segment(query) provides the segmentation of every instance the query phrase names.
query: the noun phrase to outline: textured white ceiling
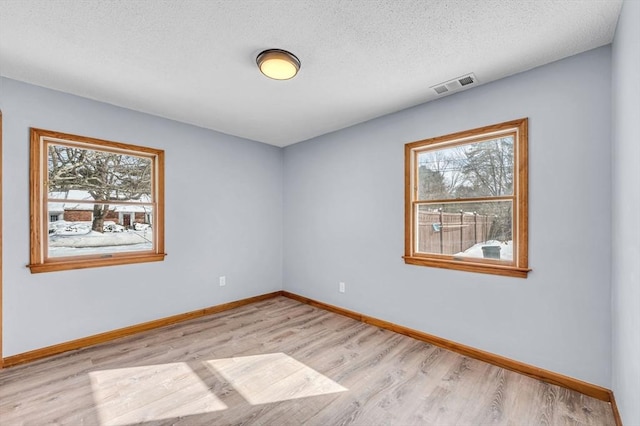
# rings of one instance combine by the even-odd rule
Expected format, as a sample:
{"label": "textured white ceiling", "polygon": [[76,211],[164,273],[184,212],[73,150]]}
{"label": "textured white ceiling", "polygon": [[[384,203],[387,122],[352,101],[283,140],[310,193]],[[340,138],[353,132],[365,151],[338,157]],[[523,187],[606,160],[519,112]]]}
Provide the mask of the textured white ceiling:
{"label": "textured white ceiling", "polygon": [[[0,75],[282,147],[434,99],[436,95],[430,87],[473,71],[479,85],[612,42],[622,0],[167,0],[0,0]],[[298,77],[287,81],[270,80],[259,73],[254,60],[258,53],[270,47],[291,50],[303,63]]]}

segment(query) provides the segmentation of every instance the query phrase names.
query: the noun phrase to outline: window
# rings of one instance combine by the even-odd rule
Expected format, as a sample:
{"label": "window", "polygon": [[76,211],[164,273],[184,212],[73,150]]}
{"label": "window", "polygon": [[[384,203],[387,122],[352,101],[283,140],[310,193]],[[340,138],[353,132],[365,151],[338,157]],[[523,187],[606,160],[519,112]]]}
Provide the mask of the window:
{"label": "window", "polygon": [[156,149],[31,128],[30,184],[31,234],[30,268],[32,273],[164,260],[164,151]]}
{"label": "window", "polygon": [[527,158],[528,122],[526,118],[472,130],[405,144],[405,262],[410,264],[526,278],[528,271],[528,233],[527,214],[528,162]]}

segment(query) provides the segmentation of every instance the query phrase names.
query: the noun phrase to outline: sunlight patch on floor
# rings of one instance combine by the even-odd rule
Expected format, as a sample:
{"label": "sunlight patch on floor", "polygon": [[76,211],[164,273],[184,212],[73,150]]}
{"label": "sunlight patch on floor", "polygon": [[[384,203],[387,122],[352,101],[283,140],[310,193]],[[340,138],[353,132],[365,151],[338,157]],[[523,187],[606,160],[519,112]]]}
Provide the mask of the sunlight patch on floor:
{"label": "sunlight patch on floor", "polygon": [[250,404],[255,405],[347,391],[347,389],[302,363],[282,353],[275,353],[205,361],[207,367],[224,377]]}
{"label": "sunlight patch on floor", "polygon": [[216,397],[186,363],[169,363],[165,364],[97,371],[89,373],[95,402],[102,426],[119,426],[204,413],[227,409],[226,405]]}

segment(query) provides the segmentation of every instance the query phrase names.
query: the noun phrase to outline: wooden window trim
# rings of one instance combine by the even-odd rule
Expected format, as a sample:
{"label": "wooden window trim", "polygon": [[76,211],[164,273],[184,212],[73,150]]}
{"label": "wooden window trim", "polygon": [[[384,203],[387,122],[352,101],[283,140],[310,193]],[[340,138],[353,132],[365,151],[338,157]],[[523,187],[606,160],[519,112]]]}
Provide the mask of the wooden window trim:
{"label": "wooden window trim", "polygon": [[[425,266],[513,277],[526,278],[530,269],[528,265],[528,118],[523,118],[506,122],[405,144],[405,253],[403,257],[406,264]],[[506,197],[489,197],[489,199],[513,199],[514,212],[513,219],[515,258],[511,264],[487,259],[459,258],[449,255],[415,253],[415,204],[439,202],[444,200],[417,201],[417,170],[415,158],[418,152],[438,146],[452,146],[483,141],[511,131],[515,131],[514,152],[514,195]],[[460,200],[450,199],[446,202],[455,202]]]}
{"label": "wooden window trim", "polygon": [[[30,262],[28,266],[32,273],[48,272],[159,261],[164,260],[165,255],[164,236],[164,151],[152,148],[34,128],[30,128]],[[150,251],[123,253],[115,253],[54,258],[47,257],[47,241],[43,239],[48,236],[47,226],[48,220],[47,201],[45,190],[47,152],[44,148],[45,140],[59,141],[62,145],[79,147],[84,149],[91,148],[107,151],[133,155],[143,155],[151,159],[154,164],[153,202],[154,206],[154,249]]]}

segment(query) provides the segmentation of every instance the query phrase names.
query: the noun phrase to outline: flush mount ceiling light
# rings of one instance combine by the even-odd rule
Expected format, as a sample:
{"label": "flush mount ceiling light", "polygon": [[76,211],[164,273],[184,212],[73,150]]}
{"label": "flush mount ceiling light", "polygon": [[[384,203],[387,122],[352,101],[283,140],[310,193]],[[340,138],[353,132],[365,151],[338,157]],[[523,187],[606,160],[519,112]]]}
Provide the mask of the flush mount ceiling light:
{"label": "flush mount ceiling light", "polygon": [[257,56],[256,61],[261,72],[267,77],[278,80],[287,80],[292,78],[296,75],[300,68],[300,62],[298,58],[288,51],[277,49],[270,49],[262,52]]}

